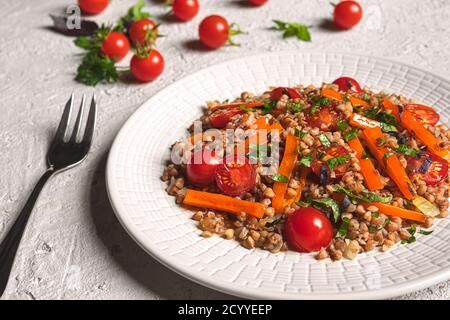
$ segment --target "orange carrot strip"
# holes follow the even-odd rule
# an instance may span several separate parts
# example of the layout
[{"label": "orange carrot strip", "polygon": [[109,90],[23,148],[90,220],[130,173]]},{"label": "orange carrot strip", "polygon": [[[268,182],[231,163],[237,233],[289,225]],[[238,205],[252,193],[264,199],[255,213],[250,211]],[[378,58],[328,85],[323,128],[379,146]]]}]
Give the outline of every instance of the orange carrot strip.
[{"label": "orange carrot strip", "polygon": [[393,153],[385,158],[387,152],[389,152],[388,148],[384,146],[380,146],[379,143],[384,141],[384,136],[382,133],[380,128],[371,128],[363,130],[362,134],[371,152],[376,158],[379,163],[384,167],[389,175],[396,184],[401,192],[408,200],[413,200],[415,193],[412,188],[412,184],[403,167],[397,156]]},{"label": "orange carrot strip", "polygon": [[250,108],[260,107],[264,106],[265,103],[262,101],[255,101],[257,102],[252,102],[248,103],[240,102],[231,103],[227,104],[223,104],[217,105],[211,108],[211,111],[215,111],[219,109],[233,108],[243,106],[241,107]]},{"label": "orange carrot strip", "polygon": [[322,96],[327,98],[336,100],[341,101],[343,101],[343,97],[342,96],[339,92],[329,89],[322,89],[321,94]]},{"label": "orange carrot strip", "polygon": [[373,128],[380,127],[381,123],[375,120],[368,118],[356,113],[354,113],[350,116],[349,123],[352,127],[356,127],[362,129]]},{"label": "orange carrot strip", "polygon": [[238,199],[232,197],[219,194],[187,189],[186,194],[183,201],[183,204],[207,209],[213,209],[235,214],[239,214],[243,212],[250,215],[258,218],[262,218],[265,211],[265,207],[261,203],[257,203]]},{"label": "orange carrot strip", "polygon": [[381,178],[370,159],[363,159],[364,150],[360,141],[357,137],[347,142],[348,144],[355,152],[360,164],[362,174],[365,180],[367,188],[370,190],[380,190],[384,188],[384,184],[382,183]]},{"label": "orange carrot strip", "polygon": [[361,99],[351,96],[349,96],[349,99],[351,103],[354,107],[363,107],[360,109],[364,110],[371,106],[365,101]]},{"label": "orange carrot strip", "polygon": [[420,222],[424,222],[426,218],[426,216],[418,212],[410,210],[405,209],[391,205],[386,204],[377,202],[373,202],[369,203],[362,203],[362,204],[366,209],[370,206],[374,206],[378,208],[380,212],[381,213],[387,215],[399,217],[403,219],[413,220],[416,221]]},{"label": "orange carrot strip", "polygon": [[410,134],[417,138],[433,153],[443,158],[448,161],[450,161],[450,154],[447,149],[443,148],[439,146],[439,140],[417,120],[411,112],[404,110],[402,116],[401,125],[407,129]]},{"label": "orange carrot strip", "polygon": [[390,111],[391,114],[395,116],[397,123],[400,123],[400,115],[398,106],[389,100],[388,99],[384,99],[383,104],[383,108],[384,106],[385,110]]},{"label": "orange carrot strip", "polygon": [[293,204],[293,203],[301,200],[301,195],[306,182],[307,175],[309,171],[309,168],[302,168],[300,172],[300,175],[299,186],[296,190],[296,195],[292,198],[285,201],[285,207]]},{"label": "orange carrot strip", "polygon": [[[298,151],[297,153],[298,138],[291,134],[286,137],[286,141],[284,153],[278,172],[283,175],[289,180],[291,176],[297,160]],[[285,206],[285,194],[288,187],[288,183],[280,182],[274,182],[273,189],[275,196],[272,201],[272,205],[276,213],[282,213]]]}]

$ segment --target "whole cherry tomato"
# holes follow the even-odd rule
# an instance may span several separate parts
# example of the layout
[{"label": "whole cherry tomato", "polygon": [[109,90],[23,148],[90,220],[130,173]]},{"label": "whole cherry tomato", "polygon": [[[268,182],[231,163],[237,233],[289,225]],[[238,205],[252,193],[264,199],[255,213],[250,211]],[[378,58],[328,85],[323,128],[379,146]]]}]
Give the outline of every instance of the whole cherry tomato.
[{"label": "whole cherry tomato", "polygon": [[358,93],[362,92],[362,90],[359,84],[355,79],[348,77],[341,77],[333,81],[333,84],[337,84],[339,87],[339,91],[348,92]]},{"label": "whole cherry tomato", "polygon": [[78,2],[79,6],[84,13],[91,15],[99,14],[101,12],[108,6],[109,2],[109,0],[78,0]]},{"label": "whole cherry tomato", "polygon": [[147,18],[143,18],[136,21],[132,23],[129,32],[129,34],[133,44],[137,43],[141,46],[153,44],[156,40],[158,35],[158,30],[156,24],[153,20]]},{"label": "whole cherry tomato", "polygon": [[188,21],[192,19],[198,14],[199,10],[199,5],[198,0],[173,0],[172,9],[175,16],[178,20],[184,21]]},{"label": "whole cherry tomato", "polygon": [[130,45],[127,37],[123,33],[114,31],[109,33],[109,34],[104,41],[101,48],[101,51],[104,55],[109,57],[115,61],[119,61],[123,59],[127,54],[129,50]]},{"label": "whole cherry tomato", "polygon": [[223,162],[221,158],[216,156],[214,151],[204,150],[199,150],[193,154],[190,160],[187,164],[186,168],[187,180],[191,183],[197,186],[207,186],[213,184],[215,180],[215,176],[216,168]]},{"label": "whole cherry tomato", "polygon": [[334,22],[338,28],[343,29],[350,29],[359,23],[362,17],[362,13],[363,13],[361,5],[355,1],[348,0],[346,1],[342,1],[338,3],[335,7],[334,12]]},{"label": "whole cherry tomato", "polygon": [[314,208],[308,207],[298,209],[288,216],[285,226],[285,233],[288,243],[291,247],[293,249],[300,252],[311,252],[318,251],[322,248],[327,248],[333,237],[333,228],[328,218],[321,212]]},{"label": "whole cherry tomato", "polygon": [[147,55],[143,56],[138,55],[134,55],[130,63],[130,69],[133,76],[137,79],[143,82],[147,82],[155,80],[164,70],[164,60],[162,55],[156,50],[152,49]]},{"label": "whole cherry tomato", "polygon": [[214,49],[218,48],[224,45],[228,41],[229,37],[229,26],[228,21],[224,18],[218,15],[212,15],[205,18],[201,23],[199,27],[199,34],[200,40],[203,44],[209,48]]}]

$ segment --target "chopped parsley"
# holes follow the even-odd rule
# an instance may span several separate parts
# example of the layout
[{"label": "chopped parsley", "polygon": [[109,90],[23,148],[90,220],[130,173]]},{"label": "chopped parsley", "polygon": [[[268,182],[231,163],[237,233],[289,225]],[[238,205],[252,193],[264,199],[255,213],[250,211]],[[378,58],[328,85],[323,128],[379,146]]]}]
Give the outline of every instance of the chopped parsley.
[{"label": "chopped parsley", "polygon": [[383,146],[386,142],[384,138],[382,138],[380,137],[376,139],[376,143],[375,144],[379,147]]},{"label": "chopped parsley", "polygon": [[394,155],[392,152],[389,151],[385,153],[383,157],[384,160],[386,160],[390,157]]},{"label": "chopped parsley", "polygon": [[300,130],[296,128],[295,130],[295,134],[297,137],[302,138],[306,136],[307,134],[307,133]]},{"label": "chopped parsley", "polygon": [[366,190],[361,191],[364,195],[360,194],[356,194],[349,190],[350,189],[345,188],[338,184],[334,184],[333,187],[336,193],[337,192],[341,192],[345,194],[350,198],[356,200],[367,202],[376,202],[389,203],[392,199],[392,195],[386,196],[381,196],[373,192]]},{"label": "chopped parsley", "polygon": [[424,235],[428,235],[434,232],[432,231],[434,230],[420,230],[419,233]]},{"label": "chopped parsley", "polygon": [[398,132],[398,131],[395,125],[388,124],[383,122],[380,123],[381,129],[382,131],[386,133],[393,132]]},{"label": "chopped parsley", "polygon": [[333,171],[334,168],[349,161],[351,157],[350,155],[346,155],[344,156],[340,156],[327,160],[328,168],[329,166],[330,171]]},{"label": "chopped parsley", "polygon": [[270,146],[264,145],[258,145],[254,144],[250,146],[250,151],[247,158],[257,161],[270,153],[271,149]]},{"label": "chopped parsley", "polygon": [[272,100],[274,101],[267,101],[265,102],[263,107],[262,108],[262,114],[264,115],[270,113],[275,106],[276,106],[277,102],[277,100]]},{"label": "chopped parsley", "polygon": [[358,137],[358,130],[357,128],[353,128],[353,129],[347,131],[343,133],[345,141],[347,142]]},{"label": "chopped parsley", "polygon": [[343,131],[349,127],[348,121],[347,123],[345,120],[338,120],[337,123],[338,128],[342,131]]},{"label": "chopped parsley", "polygon": [[279,173],[275,174],[272,178],[273,181],[278,182],[286,183],[288,182],[288,178],[285,176]]},{"label": "chopped parsley", "polygon": [[295,113],[300,112],[303,108],[303,104],[301,103],[292,103],[291,102],[290,107]]},{"label": "chopped parsley", "polygon": [[416,230],[416,226],[414,225],[407,229],[411,236],[407,239],[401,241],[401,244],[410,244],[416,242],[416,236],[415,238]]},{"label": "chopped parsley", "polygon": [[342,221],[341,223],[338,230],[337,231],[335,237],[340,237],[345,238],[345,235],[346,237],[348,231],[348,227],[350,220],[348,217],[344,217],[343,219],[342,217]]},{"label": "chopped parsley", "polygon": [[364,150],[361,156],[361,159],[369,159],[369,156]]},{"label": "chopped parsley", "polygon": [[247,111],[245,112],[250,112],[255,111],[251,108],[249,108],[243,105],[241,105],[238,107],[242,110]]},{"label": "chopped parsley", "polygon": [[419,151],[408,147],[407,145],[403,144],[399,144],[398,148],[395,148],[393,149],[395,152],[404,154],[408,156],[417,157],[420,153]]},{"label": "chopped parsley", "polygon": [[372,214],[373,219],[374,218],[378,218],[379,216],[379,212],[375,212],[373,213]]},{"label": "chopped parsley", "polygon": [[273,28],[276,30],[283,31],[283,38],[294,37],[295,37],[300,40],[308,42],[312,41],[311,40],[311,35],[308,28],[309,27],[304,24],[291,22],[287,22],[278,20],[273,20],[276,26]]},{"label": "chopped parsley", "polygon": [[331,146],[331,142],[329,140],[326,136],[326,135],[322,133],[322,134],[319,135],[319,139],[324,147],[327,148],[329,148]]},{"label": "chopped parsley", "polygon": [[310,167],[313,160],[313,156],[311,154],[303,156],[299,161],[299,165],[300,164],[306,167]]},{"label": "chopped parsley", "polygon": [[320,106],[318,105],[314,105],[311,107],[310,114],[313,115],[317,113],[318,110],[319,112]]}]

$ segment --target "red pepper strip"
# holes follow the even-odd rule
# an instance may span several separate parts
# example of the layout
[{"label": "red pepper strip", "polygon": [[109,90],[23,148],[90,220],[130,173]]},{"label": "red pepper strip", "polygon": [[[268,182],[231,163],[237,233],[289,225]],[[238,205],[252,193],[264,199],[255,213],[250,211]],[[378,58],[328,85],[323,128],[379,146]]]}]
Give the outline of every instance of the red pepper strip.
[{"label": "red pepper strip", "polygon": [[240,214],[242,211],[250,215],[258,218],[262,218],[265,211],[265,207],[260,203],[253,202],[237,199],[232,197],[219,194],[187,189],[185,196],[183,200],[183,204],[207,209],[213,209],[235,214]]},{"label": "red pepper strip", "polygon": [[411,135],[419,139],[429,150],[431,152],[443,158],[448,161],[450,161],[450,154],[447,149],[443,148],[439,146],[439,141],[430,131],[425,128],[423,124],[416,120],[413,114],[405,109],[402,115],[401,125],[406,128]]},{"label": "red pepper strip", "polygon": [[366,209],[370,206],[374,206],[378,208],[380,212],[381,213],[386,215],[395,216],[404,219],[412,220],[421,222],[425,222],[426,218],[426,216],[418,212],[410,210],[405,209],[391,205],[386,204],[377,202],[372,202],[370,203],[362,203],[362,204]]},{"label": "red pepper strip", "polygon": [[381,123],[375,120],[368,118],[356,113],[354,113],[350,116],[349,120],[349,124],[353,127],[356,127],[362,129],[372,128],[381,127]]},{"label": "red pepper strip", "polygon": [[[286,137],[286,141],[284,153],[278,172],[282,175],[286,177],[289,182],[297,160],[298,151],[297,153],[298,139],[295,135],[290,134]],[[273,186],[273,190],[276,196],[272,200],[272,206],[275,210],[276,213],[282,213],[285,207],[285,194],[287,190],[288,186],[288,182],[275,182]]]},{"label": "red pepper strip", "polygon": [[362,134],[371,152],[376,158],[380,165],[384,167],[389,175],[396,184],[401,192],[408,200],[412,200],[416,193],[412,187],[413,186],[402,165],[397,156],[393,153],[386,155],[389,151],[389,149],[379,143],[384,141],[384,136],[382,133],[380,128],[371,128],[363,130]]},{"label": "red pepper strip", "polygon": [[380,190],[384,188],[384,185],[378,172],[375,168],[371,160],[362,158],[364,151],[362,144],[358,138],[355,138],[347,142],[352,150],[354,150],[359,161],[361,169],[361,172],[365,180],[367,188],[370,190]]},{"label": "red pepper strip", "polygon": [[398,106],[389,100],[388,99],[384,99],[383,104],[383,108],[384,106],[385,110],[390,111],[391,114],[395,116],[397,123],[400,123],[400,115]]},{"label": "red pepper strip", "polygon": [[210,109],[212,112],[218,110],[218,109],[233,108],[239,107],[250,108],[260,107],[264,106],[265,102],[261,101],[255,101],[257,102],[252,102],[248,103],[240,102],[225,104],[216,105]]}]

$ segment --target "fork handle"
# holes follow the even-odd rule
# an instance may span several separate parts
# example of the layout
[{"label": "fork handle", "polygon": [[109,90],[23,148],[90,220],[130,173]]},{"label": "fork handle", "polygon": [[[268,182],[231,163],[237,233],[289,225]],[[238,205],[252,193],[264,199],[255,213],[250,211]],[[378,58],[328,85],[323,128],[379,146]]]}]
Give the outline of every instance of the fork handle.
[{"label": "fork handle", "polygon": [[53,168],[49,168],[39,180],[20,213],[0,245],[0,298],[2,295],[7,285],[9,276],[12,268],[16,253],[29,218],[39,194],[49,179],[55,172]]}]

